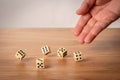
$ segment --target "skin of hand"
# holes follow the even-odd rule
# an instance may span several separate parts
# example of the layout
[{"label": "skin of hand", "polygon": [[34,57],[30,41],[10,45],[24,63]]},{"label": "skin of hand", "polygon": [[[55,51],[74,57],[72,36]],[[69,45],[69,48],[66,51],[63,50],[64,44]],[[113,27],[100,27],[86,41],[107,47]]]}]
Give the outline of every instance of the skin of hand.
[{"label": "skin of hand", "polygon": [[78,39],[81,44],[86,43],[91,43],[99,33],[103,30],[109,25],[120,17],[120,0],[84,0],[81,6],[76,12],[78,15],[81,15],[80,19],[78,21],[76,26],[74,30],[74,34],[78,37]]}]

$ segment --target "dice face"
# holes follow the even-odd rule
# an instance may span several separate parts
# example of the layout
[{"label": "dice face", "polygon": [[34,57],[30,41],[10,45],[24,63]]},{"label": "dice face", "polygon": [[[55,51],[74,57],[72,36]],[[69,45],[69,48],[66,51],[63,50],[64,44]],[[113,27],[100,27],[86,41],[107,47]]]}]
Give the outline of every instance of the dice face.
[{"label": "dice face", "polygon": [[57,55],[60,57],[62,57],[62,55],[58,50]]},{"label": "dice face", "polygon": [[73,59],[76,61],[81,61],[83,59],[81,57],[77,57]]},{"label": "dice face", "polygon": [[15,55],[16,58],[20,60],[22,60],[26,55],[27,54],[23,51],[22,50],[18,50]]},{"label": "dice face", "polygon": [[63,58],[64,57],[67,55],[67,52],[65,48],[59,48],[57,52],[57,54],[58,56]]},{"label": "dice face", "polygon": [[44,63],[44,59],[42,58],[37,58],[36,61],[36,67],[40,69],[45,68]]},{"label": "dice face", "polygon": [[74,55],[74,60],[77,61],[81,61],[82,60],[82,56],[80,51],[75,52],[73,53]]},{"label": "dice face", "polygon": [[42,47],[41,50],[44,55],[46,55],[50,52],[50,48],[46,45]]}]

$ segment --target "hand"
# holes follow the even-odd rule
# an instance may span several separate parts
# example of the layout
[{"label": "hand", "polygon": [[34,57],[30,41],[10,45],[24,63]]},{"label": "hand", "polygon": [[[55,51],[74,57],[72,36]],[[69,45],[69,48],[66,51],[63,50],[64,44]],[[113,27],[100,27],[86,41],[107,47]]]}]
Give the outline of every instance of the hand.
[{"label": "hand", "polygon": [[79,19],[74,31],[74,33],[77,37],[78,35],[79,42],[82,43],[91,43],[97,35],[109,25],[114,21],[120,17],[120,0],[84,0],[82,5],[81,6],[76,12],[78,15],[81,15],[81,18]]}]

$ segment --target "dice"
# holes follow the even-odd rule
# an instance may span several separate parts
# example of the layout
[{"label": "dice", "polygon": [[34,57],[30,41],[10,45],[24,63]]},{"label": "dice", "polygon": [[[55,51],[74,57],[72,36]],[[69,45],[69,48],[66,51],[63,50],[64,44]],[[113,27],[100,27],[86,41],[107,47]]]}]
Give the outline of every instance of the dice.
[{"label": "dice", "polygon": [[20,60],[22,60],[26,55],[26,53],[22,50],[18,50],[15,55],[16,58]]},{"label": "dice", "polygon": [[50,48],[46,45],[42,47],[41,46],[41,50],[44,55],[46,55],[50,52]]},{"label": "dice", "polygon": [[37,58],[36,61],[36,68],[40,69],[44,69],[45,67],[44,63],[44,59],[42,58]]},{"label": "dice", "polygon": [[64,48],[59,48],[57,51],[57,55],[62,58],[66,56],[67,54],[67,50]]},{"label": "dice", "polygon": [[81,61],[82,60],[82,56],[80,51],[75,52],[73,53],[74,55],[74,60],[77,61]]}]

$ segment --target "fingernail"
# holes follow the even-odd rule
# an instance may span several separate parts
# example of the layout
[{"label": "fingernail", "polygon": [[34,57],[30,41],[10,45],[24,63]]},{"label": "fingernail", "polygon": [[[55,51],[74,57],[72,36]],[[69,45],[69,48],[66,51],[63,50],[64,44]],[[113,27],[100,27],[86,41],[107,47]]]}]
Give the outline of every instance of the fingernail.
[{"label": "fingernail", "polygon": [[87,38],[83,41],[88,44],[88,43],[92,42]]},{"label": "fingernail", "polygon": [[74,35],[77,36],[78,36],[78,34],[75,30],[74,32]]},{"label": "fingernail", "polygon": [[78,33],[76,29],[74,29],[74,35],[77,36],[78,36]]},{"label": "fingernail", "polygon": [[84,41],[80,39],[79,42],[80,44],[84,44]]},{"label": "fingernail", "polygon": [[84,41],[79,41],[80,44],[84,44]]}]

